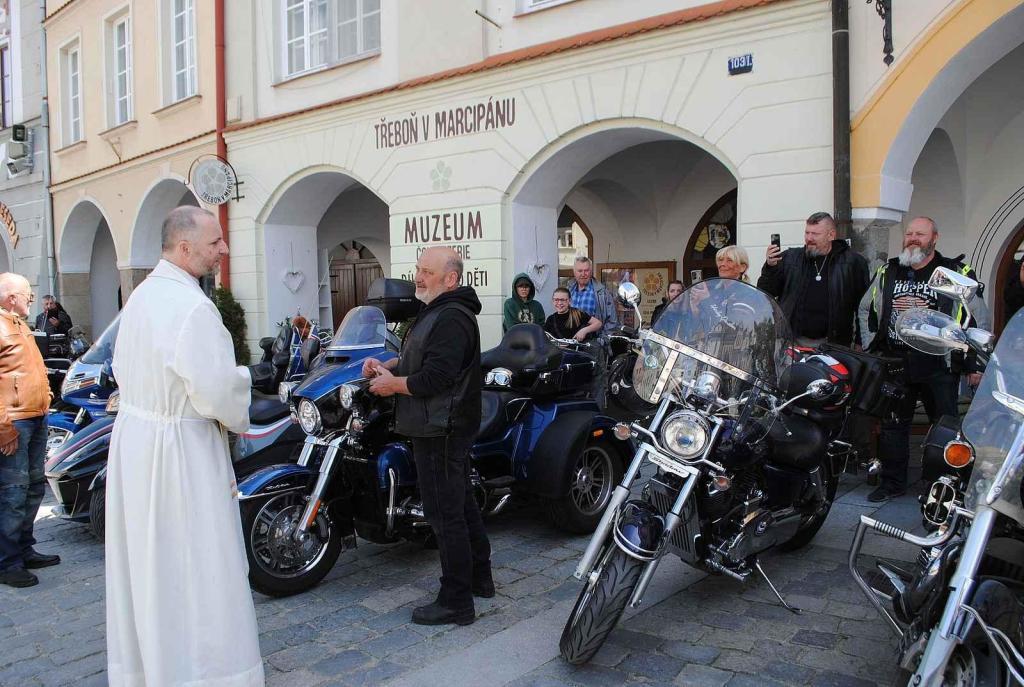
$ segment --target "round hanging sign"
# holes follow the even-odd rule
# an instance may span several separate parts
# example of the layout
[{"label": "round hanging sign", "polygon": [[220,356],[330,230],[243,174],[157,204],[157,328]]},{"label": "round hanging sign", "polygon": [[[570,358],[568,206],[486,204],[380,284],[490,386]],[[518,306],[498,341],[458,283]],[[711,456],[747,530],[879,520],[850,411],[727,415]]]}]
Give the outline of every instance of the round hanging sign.
[{"label": "round hanging sign", "polygon": [[237,178],[232,166],[216,157],[209,157],[200,160],[195,163],[191,173],[191,185],[199,199],[208,204],[219,205],[226,203],[236,194]]}]

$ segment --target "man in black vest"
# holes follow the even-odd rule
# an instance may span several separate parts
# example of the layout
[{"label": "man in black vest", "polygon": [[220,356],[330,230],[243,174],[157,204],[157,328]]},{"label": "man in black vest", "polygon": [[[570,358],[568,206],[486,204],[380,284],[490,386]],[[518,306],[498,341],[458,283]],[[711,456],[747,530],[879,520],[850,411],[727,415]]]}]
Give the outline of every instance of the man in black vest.
[{"label": "man in black vest", "polygon": [[[939,235],[935,222],[927,217],[917,217],[910,221],[905,231],[902,253],[879,267],[859,309],[860,325],[864,348],[869,351],[903,359],[906,395],[893,421],[884,422],[879,440],[879,456],[882,463],[881,484],[867,496],[869,501],[880,502],[905,493],[908,486],[909,443],[910,427],[918,400],[922,401],[930,422],[934,423],[943,415],[958,415],[959,375],[951,371],[947,357],[924,354],[912,349],[899,338],[896,328],[897,317],[909,308],[920,307],[941,311],[964,323],[967,314],[959,303],[945,297],[941,298],[926,285],[937,267],[947,267],[976,280],[973,269],[958,258],[945,258],[935,249]],[[979,292],[969,307],[979,326],[988,328],[991,319]],[[981,376],[975,373],[968,379],[973,386],[978,384]]]},{"label": "man in black vest", "polygon": [[463,626],[475,621],[474,596],[489,598],[495,595],[490,563],[490,546],[472,490],[468,452],[481,422],[481,393],[480,340],[476,316],[482,308],[474,289],[460,285],[464,266],[458,254],[449,248],[427,248],[418,259],[416,271],[416,297],[426,305],[405,337],[400,357],[384,363],[370,358],[363,364],[363,376],[372,378],[369,391],[381,396],[395,395],[396,432],[411,438],[425,516],[437,537],[442,567],[441,588],[435,602],[413,610],[412,622],[425,625],[456,623]]}]

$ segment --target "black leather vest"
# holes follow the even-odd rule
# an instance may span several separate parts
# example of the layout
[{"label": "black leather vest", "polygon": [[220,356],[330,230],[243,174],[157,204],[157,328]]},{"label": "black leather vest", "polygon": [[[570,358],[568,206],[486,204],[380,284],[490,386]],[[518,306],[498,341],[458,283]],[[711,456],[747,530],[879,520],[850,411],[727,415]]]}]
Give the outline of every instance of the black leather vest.
[{"label": "black leather vest", "polygon": [[411,437],[427,437],[446,436],[473,437],[478,433],[481,420],[481,399],[482,379],[479,336],[475,314],[465,307],[457,303],[449,303],[421,314],[405,337],[398,366],[395,371],[396,376],[407,376],[421,369],[426,342],[436,336],[445,337],[448,333],[435,331],[435,324],[439,315],[446,310],[455,309],[471,320],[477,333],[474,341],[457,343],[472,346],[473,357],[469,367],[461,371],[452,389],[446,394],[423,398],[401,395],[395,397],[395,429],[400,434]]}]

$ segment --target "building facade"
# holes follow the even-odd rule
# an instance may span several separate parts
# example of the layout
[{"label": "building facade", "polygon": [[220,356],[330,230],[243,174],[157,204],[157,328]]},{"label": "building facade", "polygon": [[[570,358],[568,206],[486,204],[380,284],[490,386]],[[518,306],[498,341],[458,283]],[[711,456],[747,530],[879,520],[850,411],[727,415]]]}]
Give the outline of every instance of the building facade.
[{"label": "building facade", "polygon": [[[44,91],[40,69],[42,32],[40,7],[37,0],[0,0],[0,162],[4,163],[0,170],[0,271],[15,271],[27,277],[35,289],[44,293],[52,292],[52,237],[47,220],[48,195],[44,181],[47,158],[47,131],[41,116]],[[15,125],[24,125],[29,140],[24,142],[11,141]]]},{"label": "building facade", "polygon": [[168,210],[182,204],[200,205],[187,184],[191,167],[199,157],[216,154],[216,103],[214,3],[196,0],[48,0],[45,27],[47,38],[47,72],[53,139],[51,183],[60,297],[72,316],[97,334],[112,320],[132,290],[158,262],[160,252],[160,223]]},{"label": "building facade", "polygon": [[369,278],[378,273],[409,277],[423,247],[452,244],[465,258],[465,282],[475,287],[485,306],[480,319],[484,346],[495,345],[500,335],[500,310],[517,272],[532,275],[544,306],[575,253],[590,255],[607,285],[632,278],[652,308],[671,279],[714,275],[714,251],[737,241],[758,258],[775,232],[788,244],[801,243],[804,217],[832,204],[830,17],[828,3],[818,0],[620,3],[615,0],[447,0],[435,3],[408,3],[397,0],[275,0],[230,5],[229,76],[256,67],[251,79],[228,79],[229,102],[241,115],[226,135],[230,160],[245,184],[243,201],[231,204],[232,287],[249,314],[250,336],[257,337],[286,315],[311,312],[330,325],[359,300]]}]

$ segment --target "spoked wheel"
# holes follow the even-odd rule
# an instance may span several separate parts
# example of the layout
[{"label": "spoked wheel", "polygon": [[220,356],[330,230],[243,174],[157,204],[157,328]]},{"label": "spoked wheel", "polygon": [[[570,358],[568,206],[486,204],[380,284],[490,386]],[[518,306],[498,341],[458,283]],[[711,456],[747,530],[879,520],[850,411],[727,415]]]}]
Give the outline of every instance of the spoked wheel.
[{"label": "spoked wheel", "polygon": [[591,438],[571,469],[568,492],[559,500],[550,503],[550,516],[557,527],[575,534],[591,533],[599,522],[616,486],[622,478],[622,463],[617,452],[606,438]]},{"label": "spoked wheel", "polygon": [[822,466],[822,474],[826,495],[826,503],[822,504],[812,512],[804,516],[795,535],[789,540],[779,545],[778,549],[782,551],[794,551],[802,548],[811,542],[823,525],[829,513],[836,496],[839,479],[833,473],[827,461]]},{"label": "spoked wheel", "polygon": [[295,532],[307,501],[301,494],[287,493],[262,501],[242,504],[242,520],[246,551],[249,563],[249,577],[252,588],[270,596],[289,596],[312,588],[331,570],[342,550],[342,534],[322,509],[311,528],[303,535],[296,537]]},{"label": "spoked wheel", "polygon": [[596,654],[619,621],[638,582],[644,565],[641,561],[630,557],[610,542],[609,548],[588,578],[567,622],[560,639],[560,651],[564,659],[575,666],[585,663]]}]

